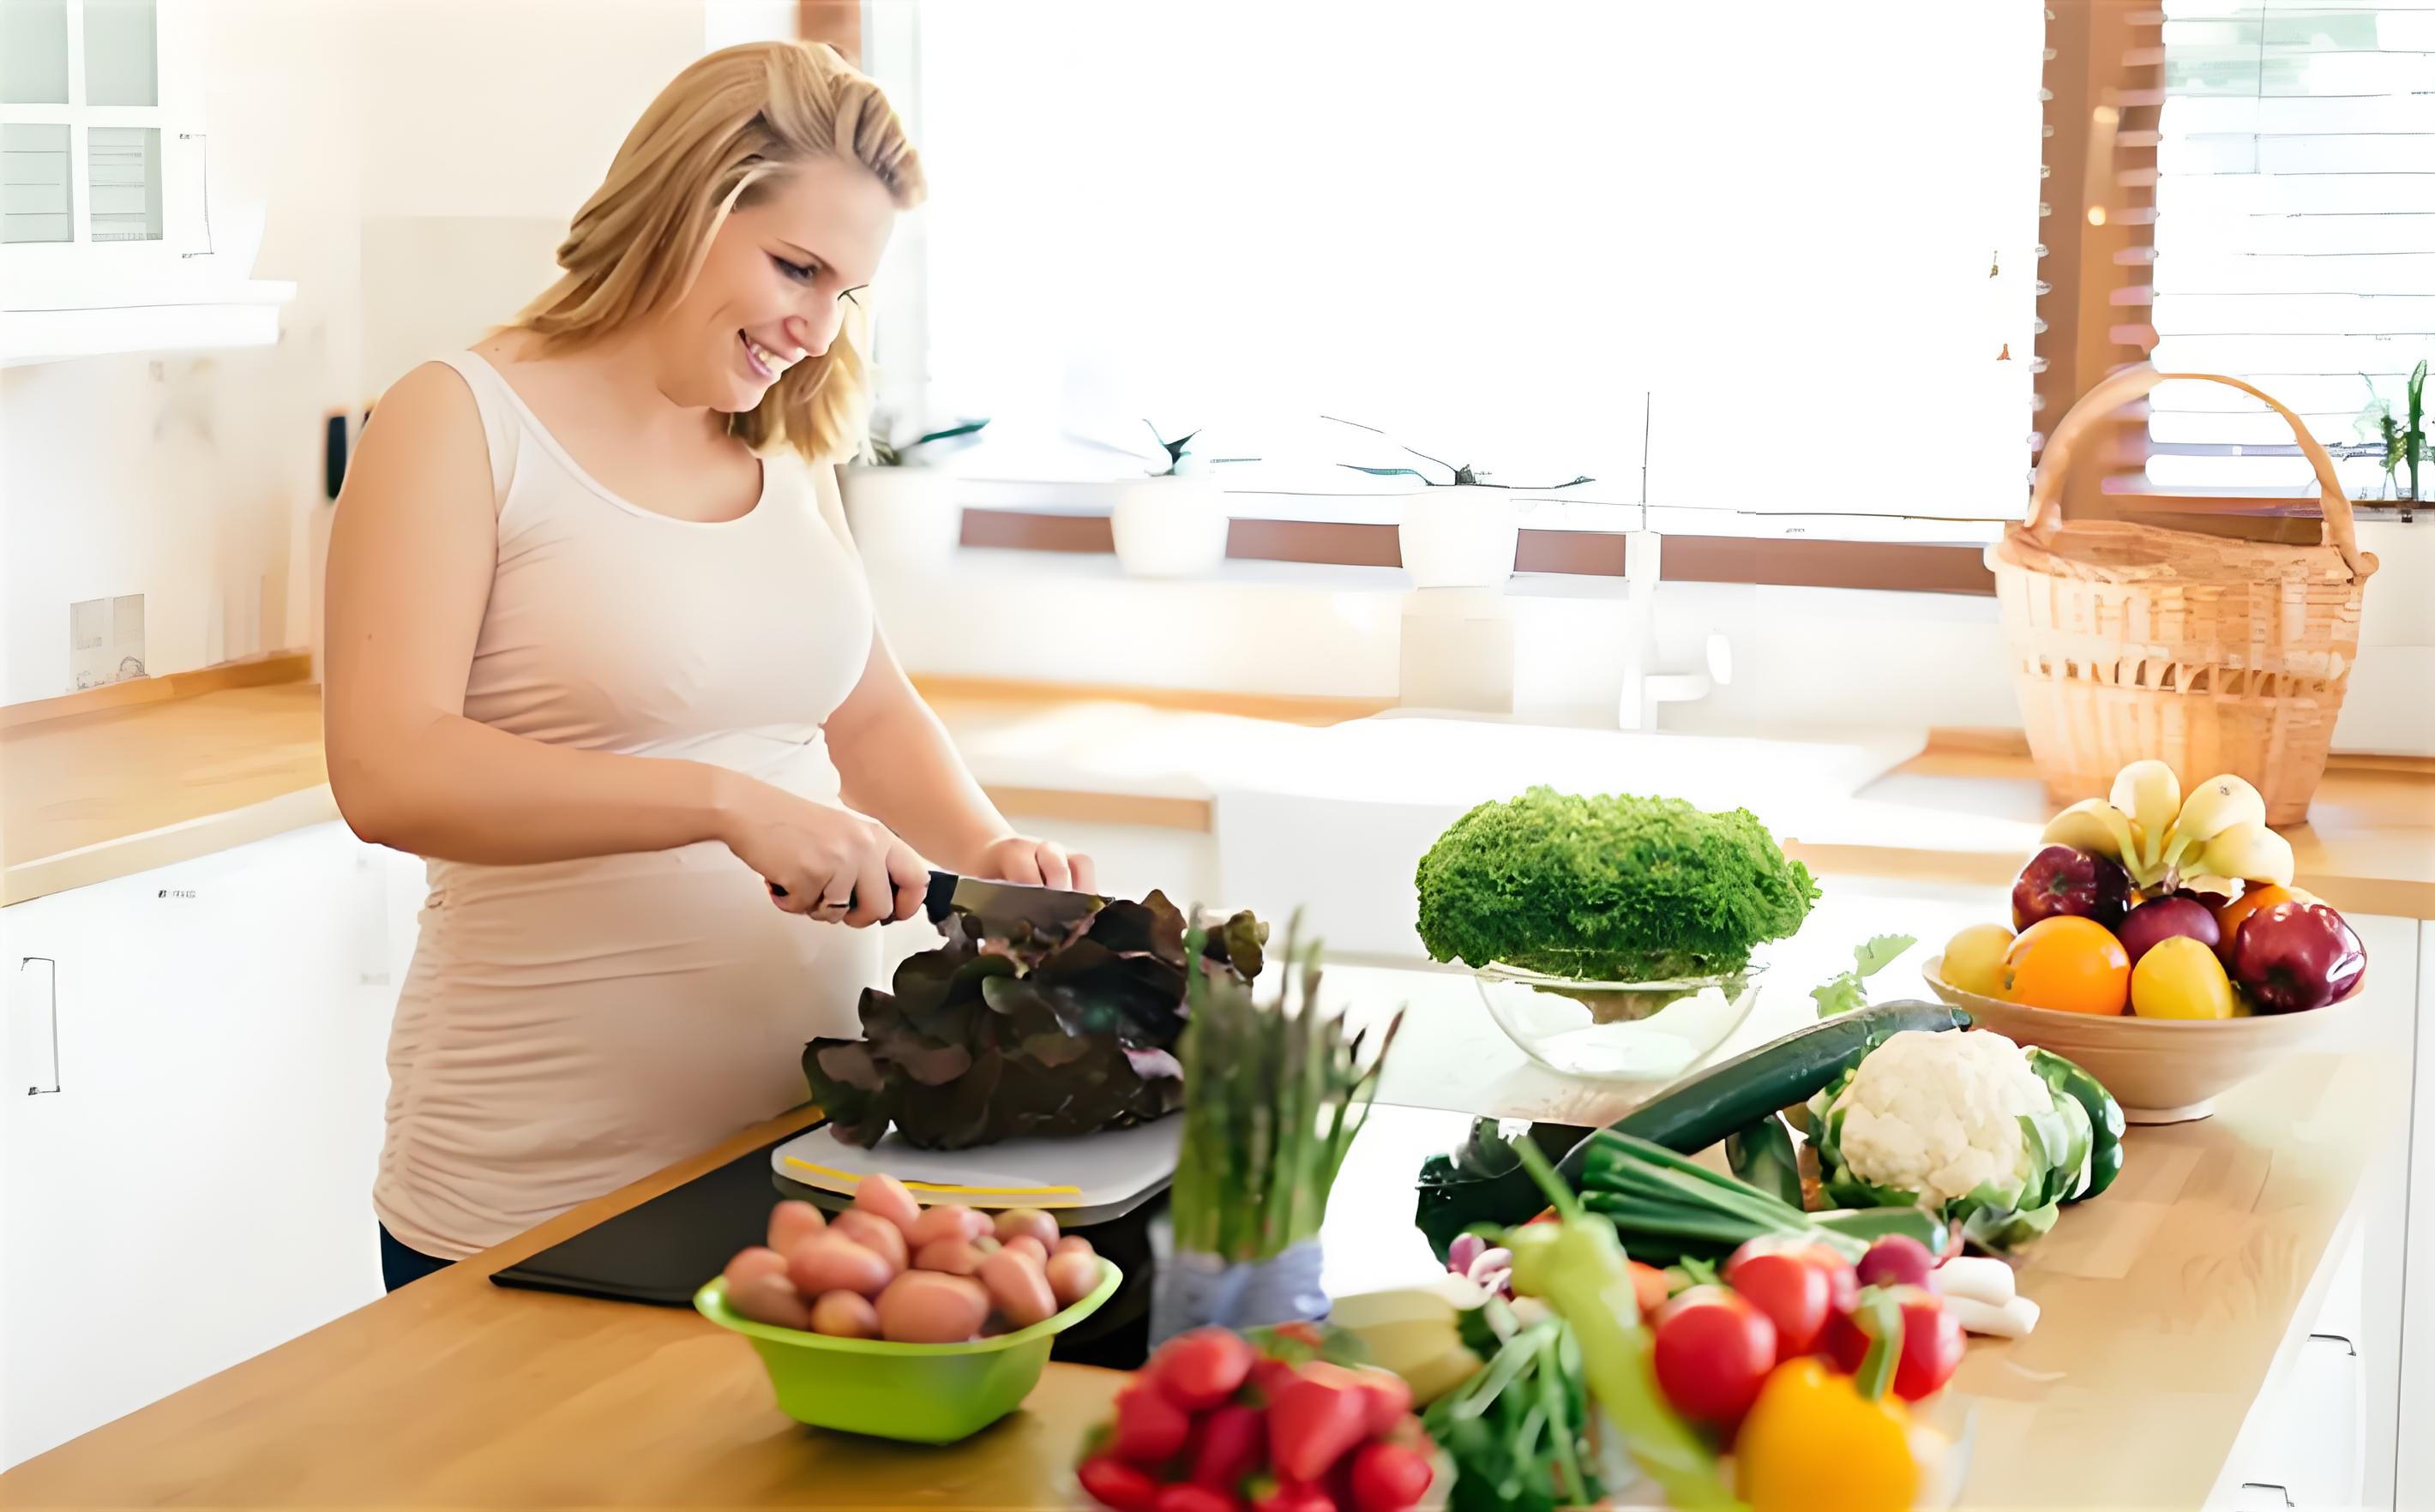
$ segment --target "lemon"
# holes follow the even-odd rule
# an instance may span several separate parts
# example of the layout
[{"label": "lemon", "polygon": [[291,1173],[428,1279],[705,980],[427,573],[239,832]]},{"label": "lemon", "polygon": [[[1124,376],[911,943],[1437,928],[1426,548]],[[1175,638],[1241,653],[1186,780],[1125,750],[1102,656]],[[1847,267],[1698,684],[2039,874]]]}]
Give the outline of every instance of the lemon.
[{"label": "lemon", "polygon": [[2132,972],[2131,1007],[2135,1016],[2167,1019],[2219,1020],[2234,1017],[2238,1004],[2234,988],[2213,949],[2190,936],[2171,936],[2157,943],[2142,956]]}]

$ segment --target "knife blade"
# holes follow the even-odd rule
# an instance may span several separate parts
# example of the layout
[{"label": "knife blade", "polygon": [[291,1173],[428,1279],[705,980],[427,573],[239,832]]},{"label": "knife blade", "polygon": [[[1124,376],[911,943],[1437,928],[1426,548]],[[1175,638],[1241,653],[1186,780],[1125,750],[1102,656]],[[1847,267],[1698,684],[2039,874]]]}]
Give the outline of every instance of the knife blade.
[{"label": "knife blade", "polygon": [[924,908],[932,924],[942,923],[951,912],[959,908],[993,925],[1022,920],[1038,929],[1061,929],[1100,909],[1107,901],[1100,895],[1057,889],[1040,885],[967,877],[933,869]]},{"label": "knife blade", "polygon": [[[1106,906],[1104,896],[1050,888],[1041,885],[967,877],[933,868],[924,897],[924,914],[933,925],[941,924],[958,907],[991,923],[1024,921],[1038,929],[1060,929]],[[784,886],[769,883],[768,890],[773,898],[784,899],[789,895]]]}]

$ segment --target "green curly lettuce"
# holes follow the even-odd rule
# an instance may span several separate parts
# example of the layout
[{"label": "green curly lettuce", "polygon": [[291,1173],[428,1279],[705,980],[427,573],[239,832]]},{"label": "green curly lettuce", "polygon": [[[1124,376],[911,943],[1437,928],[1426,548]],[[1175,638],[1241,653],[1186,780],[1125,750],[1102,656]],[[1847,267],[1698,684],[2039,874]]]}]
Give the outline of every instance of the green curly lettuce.
[{"label": "green curly lettuce", "polygon": [[1480,968],[1498,963],[1579,981],[1667,982],[1741,972],[1757,945],[1795,934],[1820,894],[1805,867],[1787,858],[1760,821],[1746,810],[1707,813],[1675,799],[1568,795],[1539,785],[1511,799],[1482,803],[1447,828],[1418,864],[1419,934],[1432,959]]}]

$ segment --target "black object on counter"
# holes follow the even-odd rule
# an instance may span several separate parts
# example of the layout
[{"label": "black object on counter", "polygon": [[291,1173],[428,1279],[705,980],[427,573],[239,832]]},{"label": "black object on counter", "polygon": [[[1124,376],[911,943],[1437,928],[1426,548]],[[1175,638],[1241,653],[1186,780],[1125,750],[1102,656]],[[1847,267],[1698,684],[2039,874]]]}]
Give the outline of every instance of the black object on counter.
[{"label": "black object on counter", "polygon": [[[790,1133],[491,1276],[495,1285],[671,1307],[691,1307],[693,1295],[742,1248],[764,1243],[770,1208],[784,1197],[803,1197],[835,1208],[836,1194],[799,1186],[776,1176],[770,1152],[798,1135]],[[1151,1263],[1148,1224],[1166,1210],[1163,1194],[1110,1223],[1072,1228],[1125,1272],[1124,1283],[1098,1312],[1058,1336],[1051,1353],[1057,1361],[1133,1369],[1147,1358]]]}]

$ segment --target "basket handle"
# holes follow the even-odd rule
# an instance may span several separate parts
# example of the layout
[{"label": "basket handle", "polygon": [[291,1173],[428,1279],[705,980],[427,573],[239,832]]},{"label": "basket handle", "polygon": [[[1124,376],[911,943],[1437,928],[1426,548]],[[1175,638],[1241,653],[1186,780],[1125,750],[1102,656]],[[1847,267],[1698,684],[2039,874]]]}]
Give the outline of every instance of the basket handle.
[{"label": "basket handle", "polygon": [[2338,551],[2356,578],[2361,568],[2352,508],[2340,485],[2329,455],[2289,408],[2250,384],[2236,378],[2211,373],[2160,373],[2150,364],[2137,364],[2107,376],[2090,388],[2063,418],[2046,442],[2035,472],[2027,524],[2029,534],[2044,541],[2061,523],[2062,485],[2070,469],[2073,449],[2093,423],[2125,404],[2140,399],[2164,381],[2206,381],[2235,387],[2261,401],[2286,421],[2320,481],[2324,541]]}]

